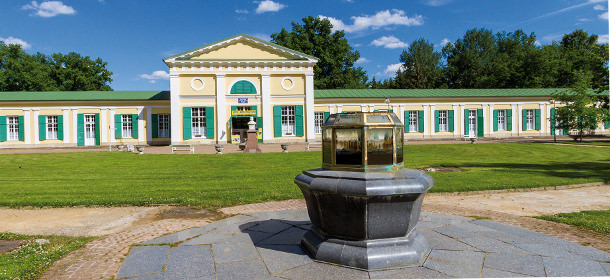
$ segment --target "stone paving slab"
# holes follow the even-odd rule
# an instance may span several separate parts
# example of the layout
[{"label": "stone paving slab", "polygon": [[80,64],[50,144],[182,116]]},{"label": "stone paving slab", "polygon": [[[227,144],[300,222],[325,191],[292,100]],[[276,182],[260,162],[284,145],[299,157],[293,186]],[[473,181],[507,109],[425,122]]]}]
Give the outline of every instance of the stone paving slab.
[{"label": "stone paving slab", "polygon": [[169,240],[172,246],[134,246],[120,269],[116,279],[168,279],[376,279],[448,278],[580,276],[610,276],[610,254],[599,250],[527,230],[490,221],[426,212],[422,213],[418,229],[429,241],[432,251],[422,267],[402,268],[378,271],[367,271],[312,261],[303,251],[299,245],[301,237],[311,225],[305,209],[292,209],[239,215],[199,227],[147,241],[141,244],[162,244]]}]

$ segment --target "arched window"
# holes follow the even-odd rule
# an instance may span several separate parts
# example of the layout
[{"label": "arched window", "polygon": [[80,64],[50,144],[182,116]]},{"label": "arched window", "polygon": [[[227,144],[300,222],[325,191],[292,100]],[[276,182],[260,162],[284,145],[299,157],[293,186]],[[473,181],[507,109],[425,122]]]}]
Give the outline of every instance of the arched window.
[{"label": "arched window", "polygon": [[232,87],[230,93],[233,94],[256,94],[256,88],[251,82],[243,80],[235,83]]}]

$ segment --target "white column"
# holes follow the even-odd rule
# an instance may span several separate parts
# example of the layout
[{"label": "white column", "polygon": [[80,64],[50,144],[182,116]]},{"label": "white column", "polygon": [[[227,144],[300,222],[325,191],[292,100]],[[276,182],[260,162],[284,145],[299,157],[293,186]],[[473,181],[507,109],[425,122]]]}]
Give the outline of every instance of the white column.
[{"label": "white column", "polygon": [[138,137],[138,143],[142,144],[145,140],[144,135],[144,122],[143,111],[143,107],[138,107],[138,120],[139,118],[138,125],[138,132],[139,130]]},{"label": "white column", "polygon": [[459,119],[458,116],[457,105],[454,104],[452,107],[452,109],[454,112],[454,138],[458,138],[459,136],[458,131],[457,127],[458,128]]},{"label": "white column", "polygon": [[489,127],[486,125],[488,117],[487,116],[486,111],[489,110],[485,104],[482,104],[483,111],[482,109],[483,115],[483,134],[484,136],[482,137],[485,137],[485,135],[489,135]]},{"label": "white column", "polygon": [[393,105],[392,107],[392,111],[396,114],[400,113],[397,111],[399,110],[398,107],[400,106],[396,105]]},{"label": "white column", "polygon": [[335,113],[341,113],[342,111],[342,105],[337,105],[337,112]]},{"label": "white column", "polygon": [[39,129],[39,109],[37,108],[33,108],[35,109],[32,109],[34,113],[34,143],[36,144],[40,144]]},{"label": "white column", "polygon": [[110,127],[110,134],[109,132],[110,143],[114,143],[116,142],[115,129],[115,108],[110,108],[110,119],[111,119],[109,127]]},{"label": "white column", "polygon": [[522,117],[522,104],[518,104],[518,109],[516,114],[518,122],[518,131],[519,135],[522,135],[523,131],[522,122],[523,124]]},{"label": "white column", "polygon": [[511,104],[511,116],[512,114],[511,121],[512,125],[511,136],[515,136],[517,134],[516,131],[517,131],[519,126],[517,125],[520,125],[515,122],[515,118],[517,118],[518,117],[516,112],[515,111],[515,104]]},{"label": "white column", "polygon": [[430,119],[430,112],[428,109],[428,105],[423,105],[424,117],[424,137],[427,135],[431,135],[429,131]]},{"label": "white column", "polygon": [[180,122],[181,117],[182,119],[182,113],[180,110],[179,84],[179,74],[170,74],[170,92],[171,114],[171,143],[173,144],[181,142],[182,136]]},{"label": "white column", "polygon": [[493,126],[495,121],[493,117],[494,106],[493,104],[489,104],[489,122],[489,134],[491,137],[494,133]]},{"label": "white column", "polygon": [[[540,135],[544,135],[549,131],[545,128],[548,127],[544,124],[548,122],[546,120],[548,116],[545,111],[544,108],[545,103],[540,103],[539,106],[540,106],[539,108],[541,113],[540,120],[541,123],[540,128],[541,128]],[[544,113],[545,115],[543,116],[542,114]]]},{"label": "white column", "polygon": [[332,105],[330,106],[329,107],[329,112],[331,115],[335,113],[335,107],[336,106]]},{"label": "white column", "polygon": [[146,109],[146,119],[147,143],[150,145],[152,142],[152,111],[151,107],[147,106]]},{"label": "white column", "polygon": [[[551,108],[550,103],[547,103],[546,114],[546,133],[547,135],[551,135]],[[602,130],[603,132],[604,127],[602,124]]]},{"label": "white column", "polygon": [[[67,109],[62,109],[63,115],[63,138],[64,144],[66,144],[70,142],[69,135],[70,130],[68,125],[69,113],[69,109],[65,108]],[[76,133],[76,131],[72,132],[75,133]]]},{"label": "white column", "polygon": [[217,138],[216,136],[217,143],[226,142],[228,131],[227,133],[226,104],[226,99],[225,78],[225,74],[217,74],[216,77],[216,128]]},{"label": "white column", "polygon": [[464,104],[460,104],[459,107],[459,114],[461,117],[460,119],[459,117],[460,131],[462,136],[464,137],[466,136],[465,129],[464,120],[467,116],[466,117],[464,113],[465,107],[464,109],[465,105]]},{"label": "white column", "polygon": [[430,125],[430,135],[435,135],[435,124],[437,120],[433,119],[435,118],[435,105],[430,105],[430,109],[429,118],[425,118],[431,120],[429,123]]},{"label": "white column", "polygon": [[369,110],[367,111],[367,106],[365,105],[361,105],[361,112],[369,112],[373,112],[374,110],[374,106],[370,106],[373,108],[369,108]]},{"label": "white column", "polygon": [[270,74],[261,74],[261,87],[262,103],[261,103],[263,119],[263,142],[266,142],[272,139],[273,132],[274,130],[272,125],[273,115],[273,109],[271,105],[270,88]]},{"label": "white column", "polygon": [[26,109],[25,111],[24,109],[24,125],[23,123],[24,131],[24,138],[25,144],[32,144],[31,137],[30,126],[31,118],[30,113],[30,109]]},{"label": "white column", "polygon": [[103,142],[99,144],[101,144],[105,142],[108,142],[108,134],[110,129],[107,123],[107,108],[101,108],[100,111],[100,127],[101,137],[100,141]]},{"label": "white column", "polygon": [[306,124],[306,137],[308,141],[315,139],[314,128],[315,123],[314,118],[315,117],[314,112],[314,73],[307,73],[305,76],[305,92],[306,100],[305,98]]},{"label": "white column", "polygon": [[[72,142],[75,144],[79,143],[78,142],[78,125],[77,121],[78,109],[73,109],[72,112],[72,124],[73,138]],[[66,129],[66,127],[63,128]],[[83,129],[84,131],[84,128]]]},{"label": "white column", "polygon": [[405,105],[402,105],[398,106],[398,113],[395,109],[395,113],[396,111],[398,115],[398,117],[401,121],[404,124],[402,125],[406,125],[406,123],[404,117],[404,109]]}]

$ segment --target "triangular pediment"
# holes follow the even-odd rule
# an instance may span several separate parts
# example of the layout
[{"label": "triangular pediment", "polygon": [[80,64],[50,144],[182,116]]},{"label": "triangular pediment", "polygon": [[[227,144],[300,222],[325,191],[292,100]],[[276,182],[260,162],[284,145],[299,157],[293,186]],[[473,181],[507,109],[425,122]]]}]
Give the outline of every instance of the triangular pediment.
[{"label": "triangular pediment", "polygon": [[269,42],[245,34],[242,34],[232,37],[204,46],[164,59],[165,62],[186,61],[250,61],[254,60],[263,61],[302,61],[317,62],[316,58]]}]

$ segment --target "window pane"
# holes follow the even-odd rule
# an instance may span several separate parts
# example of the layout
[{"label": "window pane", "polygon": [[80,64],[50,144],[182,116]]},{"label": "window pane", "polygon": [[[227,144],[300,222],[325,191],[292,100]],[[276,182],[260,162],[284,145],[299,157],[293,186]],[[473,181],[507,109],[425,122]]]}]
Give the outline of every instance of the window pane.
[{"label": "window pane", "polygon": [[282,105],[281,110],[282,133],[285,136],[295,135],[296,133],[295,116],[295,106],[283,106]]},{"label": "window pane", "polygon": [[418,132],[418,112],[416,111],[410,111],[409,114],[409,132]]},{"label": "window pane", "polygon": [[369,165],[387,165],[393,163],[393,129],[389,128],[385,128],[381,129],[367,129],[367,160]]},{"label": "window pane", "polygon": [[58,138],[58,131],[57,116],[47,116],[46,119],[47,124],[46,125],[46,139],[50,140],[54,140]]},{"label": "window pane", "polygon": [[361,144],[362,130],[358,129],[335,129],[336,133],[336,164],[362,165],[362,153]]},{"label": "window pane", "polygon": [[158,115],[159,120],[158,123],[158,137],[161,138],[168,138],[169,136],[169,115],[165,114],[162,114]]},{"label": "window pane", "polygon": [[191,114],[192,127],[191,129],[193,138],[205,138],[206,136],[206,123],[205,108],[203,107],[194,107],[196,108],[192,108],[192,116]]},{"label": "window pane", "polygon": [[324,112],[315,112],[314,115],[314,122],[315,120],[314,127],[314,133],[317,134],[321,134],[322,132],[322,124],[324,120]]}]

